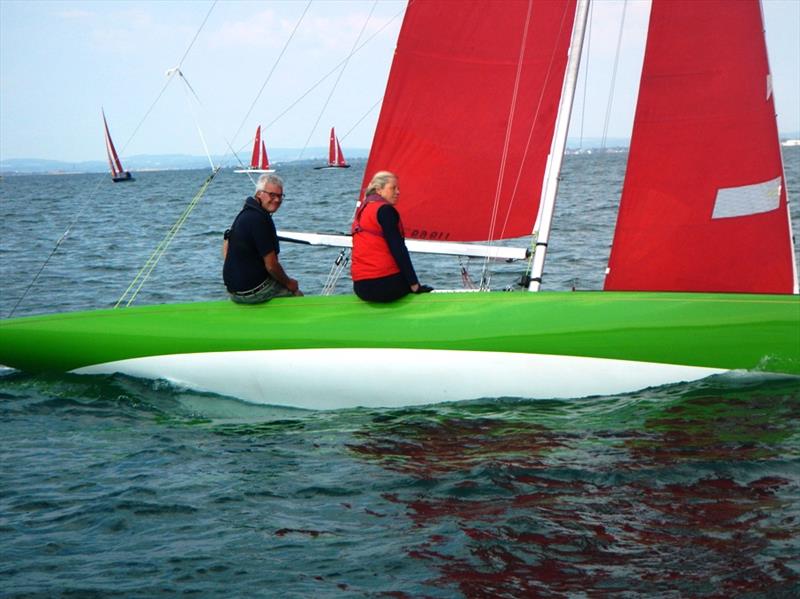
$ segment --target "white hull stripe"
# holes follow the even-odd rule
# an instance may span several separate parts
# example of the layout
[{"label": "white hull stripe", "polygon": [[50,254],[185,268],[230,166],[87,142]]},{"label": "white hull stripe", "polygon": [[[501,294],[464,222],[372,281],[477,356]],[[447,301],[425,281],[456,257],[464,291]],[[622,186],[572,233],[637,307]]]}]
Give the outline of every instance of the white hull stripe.
[{"label": "white hull stripe", "polygon": [[264,350],[166,355],[117,361],[85,367],[72,371],[79,374],[109,374],[118,372],[137,377],[167,380],[179,386],[235,397],[248,402],[318,410],[358,407],[399,407],[469,399],[502,397],[539,398],[570,398],[631,392],[647,387],[698,379],[725,371],[720,369],[565,356],[492,352],[366,348],[360,349]]}]

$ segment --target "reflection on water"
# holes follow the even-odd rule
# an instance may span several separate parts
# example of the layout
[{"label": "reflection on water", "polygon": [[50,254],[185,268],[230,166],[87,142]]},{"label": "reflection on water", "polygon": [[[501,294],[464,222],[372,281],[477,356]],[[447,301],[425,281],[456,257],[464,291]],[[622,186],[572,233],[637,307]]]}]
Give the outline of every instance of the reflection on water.
[{"label": "reflection on water", "polygon": [[[437,418],[437,412],[401,413],[374,419],[350,448],[359,457],[414,478],[406,490],[385,494],[386,500],[405,507],[406,515],[428,535],[424,543],[405,546],[408,556],[435,567],[439,574],[431,583],[444,588],[455,586],[467,597],[528,596],[581,593],[586,590],[656,594],[669,589],[681,595],[724,597],[748,593],[788,596],[800,582],[800,477],[798,473],[800,392],[796,378],[743,386],[706,382],[668,399],[669,389],[654,397],[643,397],[635,409],[628,400],[601,399],[590,404],[606,403],[604,427],[581,428],[581,423],[554,416],[553,405],[540,414],[536,403],[518,404],[498,418],[489,418],[479,409],[462,408],[462,415]],[[621,421],[613,404],[630,417]]]}]

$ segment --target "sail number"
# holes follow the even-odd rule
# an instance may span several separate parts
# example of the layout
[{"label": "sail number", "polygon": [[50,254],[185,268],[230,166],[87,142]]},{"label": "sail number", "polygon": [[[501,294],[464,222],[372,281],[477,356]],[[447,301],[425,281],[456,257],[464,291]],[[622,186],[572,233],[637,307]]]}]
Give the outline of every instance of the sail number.
[{"label": "sail number", "polygon": [[415,229],[411,231],[410,238],[415,239],[428,240],[441,241],[446,241],[449,237],[449,232],[435,231],[431,231]]}]

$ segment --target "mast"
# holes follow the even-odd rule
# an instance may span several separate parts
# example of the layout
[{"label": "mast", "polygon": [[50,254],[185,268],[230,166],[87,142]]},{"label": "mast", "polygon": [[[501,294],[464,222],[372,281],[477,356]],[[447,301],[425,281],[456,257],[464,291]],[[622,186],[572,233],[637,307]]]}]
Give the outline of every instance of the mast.
[{"label": "mast", "polygon": [[[535,225],[533,233],[536,240],[531,277],[528,288],[529,291],[538,291],[541,285],[541,280],[558,187],[558,180],[563,159],[572,107],[577,81],[583,42],[588,18],[589,0],[577,0],[575,21],[569,51],[569,55],[551,150],[547,163],[541,201],[540,216]],[[538,224],[538,236],[536,227]]]}]

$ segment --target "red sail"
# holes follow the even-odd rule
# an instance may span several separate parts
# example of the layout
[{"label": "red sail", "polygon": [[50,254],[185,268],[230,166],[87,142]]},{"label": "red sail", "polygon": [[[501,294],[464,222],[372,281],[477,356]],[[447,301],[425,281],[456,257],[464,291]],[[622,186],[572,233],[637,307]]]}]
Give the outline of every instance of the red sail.
[{"label": "red sail", "polygon": [[331,128],[329,146],[329,157],[328,164],[332,166],[337,164],[336,151],[336,140],[335,135],[334,128]]},{"label": "red sail", "polygon": [[254,169],[258,169],[260,164],[261,136],[261,126],[259,125],[256,131],[251,159],[250,166]]},{"label": "red sail", "polygon": [[532,0],[416,0],[407,7],[362,188],[377,170],[391,170],[399,176],[401,199],[398,205],[408,237],[452,241],[509,238],[530,234],[537,214],[541,187],[561,91],[575,11],[575,0],[536,2]]},{"label": "red sail", "polygon": [[120,160],[118,156],[111,138],[104,112],[101,110],[103,118],[104,124],[105,139],[108,158],[112,177],[117,177],[123,170]]},{"label": "red sail", "polygon": [[329,146],[329,159],[328,164],[331,166],[346,166],[346,162],[343,156],[340,144],[335,135],[335,130],[332,126],[331,130]]},{"label": "red sail", "polygon": [[606,290],[656,290],[732,292],[792,293],[796,278],[786,193],[759,0],[653,0],[643,71],[623,195],[605,285]]},{"label": "red sail", "polygon": [[260,162],[258,167],[262,170],[269,170],[269,161],[264,141],[261,139],[260,158]]}]

